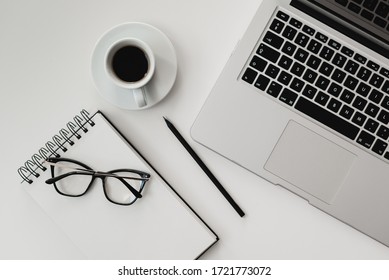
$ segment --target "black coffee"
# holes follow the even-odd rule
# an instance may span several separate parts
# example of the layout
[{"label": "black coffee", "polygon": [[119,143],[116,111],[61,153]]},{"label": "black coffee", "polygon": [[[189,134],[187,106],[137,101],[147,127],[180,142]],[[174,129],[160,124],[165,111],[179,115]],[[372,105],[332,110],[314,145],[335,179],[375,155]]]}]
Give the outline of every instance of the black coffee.
[{"label": "black coffee", "polygon": [[148,71],[149,65],[146,55],[142,50],[137,47],[133,46],[126,46],[121,48],[113,55],[112,62],[112,68],[114,72],[118,78],[125,82],[136,82],[144,78]]}]

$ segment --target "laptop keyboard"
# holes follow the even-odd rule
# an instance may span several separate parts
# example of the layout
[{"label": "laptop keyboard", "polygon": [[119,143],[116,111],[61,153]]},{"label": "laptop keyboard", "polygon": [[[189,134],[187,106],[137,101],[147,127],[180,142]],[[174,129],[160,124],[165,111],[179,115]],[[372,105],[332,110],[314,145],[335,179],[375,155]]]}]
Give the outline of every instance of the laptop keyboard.
[{"label": "laptop keyboard", "polygon": [[361,17],[377,26],[377,27],[385,29],[389,31],[389,4],[387,0],[331,0],[329,1],[334,2],[346,8],[353,13],[360,15]]},{"label": "laptop keyboard", "polygon": [[355,51],[349,46],[340,43],[330,35],[317,30],[312,26],[280,10],[275,13],[263,35],[255,52],[250,58],[240,79],[250,84],[256,89],[292,109],[304,114],[346,137],[355,144],[389,163],[389,70],[378,63],[369,59],[361,53]]}]

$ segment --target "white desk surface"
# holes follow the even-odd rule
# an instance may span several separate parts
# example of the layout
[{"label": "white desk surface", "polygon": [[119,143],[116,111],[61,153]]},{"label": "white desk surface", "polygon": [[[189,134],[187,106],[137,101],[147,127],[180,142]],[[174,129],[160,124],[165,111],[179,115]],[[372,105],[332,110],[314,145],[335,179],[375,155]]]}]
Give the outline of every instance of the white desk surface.
[{"label": "white desk surface", "polygon": [[[76,259],[80,257],[70,241],[23,190],[16,170],[68,121],[83,108],[91,112],[100,109],[111,119],[219,235],[221,240],[202,259],[389,259],[389,248],[377,242],[309,205],[306,201],[279,187],[275,186],[237,166],[196,143],[190,137],[190,128],[229,56],[251,20],[262,0],[199,0],[193,1],[171,0],[104,0],[100,1],[20,0],[0,1],[0,56],[1,132],[0,239],[0,259]],[[174,87],[167,97],[155,107],[141,111],[127,111],[116,108],[101,98],[94,86],[90,71],[90,57],[96,41],[107,30],[122,22],[148,22],[163,31],[174,44],[178,59],[178,76]],[[166,127],[162,117],[167,115],[246,213],[241,219]]]}]

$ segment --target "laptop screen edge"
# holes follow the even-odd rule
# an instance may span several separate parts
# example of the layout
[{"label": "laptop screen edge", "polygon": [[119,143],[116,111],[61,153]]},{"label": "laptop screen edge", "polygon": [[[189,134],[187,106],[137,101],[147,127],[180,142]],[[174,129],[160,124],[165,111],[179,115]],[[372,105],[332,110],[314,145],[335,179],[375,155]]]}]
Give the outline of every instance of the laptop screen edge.
[{"label": "laptop screen edge", "polygon": [[320,21],[326,24],[332,28],[356,41],[378,53],[383,56],[389,59],[389,48],[388,46],[389,42],[382,38],[376,36],[367,30],[362,30],[360,26],[357,26],[351,23],[345,18],[333,13],[331,10],[319,3],[314,0],[291,0],[291,6],[298,9]]}]

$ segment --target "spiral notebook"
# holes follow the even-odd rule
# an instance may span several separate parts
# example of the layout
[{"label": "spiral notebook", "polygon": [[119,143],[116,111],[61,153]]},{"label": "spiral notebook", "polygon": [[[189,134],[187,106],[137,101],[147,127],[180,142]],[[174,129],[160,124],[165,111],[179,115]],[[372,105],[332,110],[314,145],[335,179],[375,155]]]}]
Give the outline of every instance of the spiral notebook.
[{"label": "spiral notebook", "polygon": [[[79,249],[86,259],[197,259],[219,239],[215,233],[178,194],[171,186],[149,163],[138,151],[100,111],[91,116],[84,110],[63,128],[21,167],[18,171],[23,180],[22,186],[57,224]],[[85,195],[78,197],[69,197],[58,194],[53,186],[44,182],[51,177],[50,168],[44,163],[47,157],[71,158],[82,162],[95,170],[107,171],[119,168],[128,168],[140,170],[150,174],[150,178],[143,190],[142,197],[133,204],[128,206],[122,206],[114,204],[108,201],[104,194],[101,180],[96,180]]]}]

